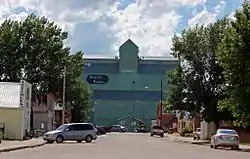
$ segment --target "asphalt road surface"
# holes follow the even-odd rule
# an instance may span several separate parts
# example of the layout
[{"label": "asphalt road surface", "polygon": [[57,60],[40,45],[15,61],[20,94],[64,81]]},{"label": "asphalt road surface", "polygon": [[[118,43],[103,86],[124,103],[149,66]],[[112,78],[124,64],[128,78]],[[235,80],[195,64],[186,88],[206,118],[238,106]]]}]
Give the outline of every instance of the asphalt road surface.
[{"label": "asphalt road surface", "polygon": [[10,152],[0,153],[0,159],[81,159],[85,158],[92,159],[159,159],[218,159],[250,159],[250,153],[234,151],[230,150],[212,149],[206,146],[184,144],[178,143],[174,143],[166,138],[150,137],[149,134],[130,134],[122,133],[120,134],[108,134],[104,136],[99,137],[98,140],[90,144],[84,143],[79,144],[75,142],[66,142],[62,144],[50,144],[37,148],[14,151]]}]

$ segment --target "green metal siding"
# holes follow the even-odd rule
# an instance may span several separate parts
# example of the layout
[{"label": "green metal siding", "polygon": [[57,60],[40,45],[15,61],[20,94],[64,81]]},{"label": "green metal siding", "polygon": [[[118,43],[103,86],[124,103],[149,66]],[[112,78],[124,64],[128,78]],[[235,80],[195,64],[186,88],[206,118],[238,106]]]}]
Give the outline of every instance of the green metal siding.
[{"label": "green metal siding", "polygon": [[[153,101],[101,101],[95,100],[95,102],[94,109],[95,107],[94,121],[99,125],[110,125],[117,124],[119,118],[126,117],[124,116],[130,115],[141,120],[146,124],[150,124],[151,120],[155,119],[156,115],[156,103]],[[131,122],[130,125],[129,123],[130,127],[127,129],[132,130],[133,130],[134,126],[133,127]]]},{"label": "green metal siding", "polygon": [[[115,74],[102,73],[102,75],[107,75],[109,78],[109,83],[105,84],[106,85],[94,84],[93,84],[89,86],[93,89],[102,90],[142,90],[146,91],[145,87],[147,86],[149,91],[160,91],[160,82],[162,77],[163,79],[163,84],[164,88],[167,87],[166,78],[167,77],[165,74],[163,75],[141,74],[131,74],[127,73],[123,74],[119,73]],[[90,75],[90,74],[84,74],[84,80],[86,81],[87,76]],[[95,74],[97,73],[92,72],[91,74]],[[135,81],[135,84],[132,83],[132,81]]]},{"label": "green metal siding", "polygon": [[142,59],[138,58],[138,48],[130,39],[119,48],[119,57],[112,59],[85,59],[85,68],[83,71],[83,79],[86,81],[88,75],[104,75],[108,76],[108,83],[102,84],[88,84],[93,91],[94,105],[93,121],[98,125],[105,125],[110,126],[114,124],[121,124],[126,126],[131,132],[139,123],[140,120],[149,127],[151,123],[151,120],[155,120],[156,116],[156,103],[161,99],[161,80],[162,78],[163,92],[167,87],[167,72],[175,67],[175,61],[151,60]]}]

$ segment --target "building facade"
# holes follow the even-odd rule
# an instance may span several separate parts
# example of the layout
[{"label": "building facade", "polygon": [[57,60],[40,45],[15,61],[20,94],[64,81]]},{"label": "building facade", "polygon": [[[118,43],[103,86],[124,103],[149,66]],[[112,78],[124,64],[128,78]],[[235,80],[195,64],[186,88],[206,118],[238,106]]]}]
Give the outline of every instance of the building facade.
[{"label": "building facade", "polygon": [[[32,126],[33,130],[37,130],[46,131],[44,132],[50,131],[54,129],[54,125],[56,121],[55,118],[56,98],[54,94],[52,93],[47,93],[49,94],[45,94],[42,96],[38,96],[32,100],[32,109],[33,113],[32,120],[33,121]],[[60,122],[60,119],[59,121],[56,122]]]},{"label": "building facade", "polygon": [[161,57],[143,57],[139,56],[139,47],[129,39],[119,48],[119,56],[109,58],[107,57],[103,58],[91,57],[84,57],[85,65],[83,75],[84,80],[88,83],[93,92],[94,103],[93,116],[94,122],[98,125],[107,125],[120,124],[126,126],[131,131],[141,123],[150,126],[152,120],[155,120],[156,116],[156,104],[161,99],[162,93],[167,89],[167,72],[176,67],[177,60],[173,58]]},{"label": "building facade", "polygon": [[31,95],[32,85],[29,83],[21,79],[20,83],[10,82],[0,82],[0,124],[4,134],[4,138],[9,139],[17,140],[21,140],[26,136],[26,132],[30,132],[30,125],[31,103]]}]

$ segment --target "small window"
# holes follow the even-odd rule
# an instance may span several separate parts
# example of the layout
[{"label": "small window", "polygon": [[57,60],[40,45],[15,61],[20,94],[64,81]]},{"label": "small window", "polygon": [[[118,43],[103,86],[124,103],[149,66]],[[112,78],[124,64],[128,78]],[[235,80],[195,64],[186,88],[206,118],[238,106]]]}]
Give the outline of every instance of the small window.
[{"label": "small window", "polygon": [[159,130],[163,130],[164,129],[160,126],[154,126],[151,128]]},{"label": "small window", "polygon": [[30,97],[30,88],[27,88],[26,95],[26,100],[31,100],[29,99]]},{"label": "small window", "polygon": [[93,126],[89,124],[77,124],[76,127],[76,131],[89,130],[93,130]]},{"label": "small window", "polygon": [[220,130],[219,133],[222,134],[236,135],[236,132],[232,130]]},{"label": "small window", "polygon": [[68,131],[75,131],[76,130],[76,126],[74,125],[69,125],[67,128]]},{"label": "small window", "polygon": [[93,130],[93,126],[89,124],[84,124],[84,125],[86,129],[84,130]]}]

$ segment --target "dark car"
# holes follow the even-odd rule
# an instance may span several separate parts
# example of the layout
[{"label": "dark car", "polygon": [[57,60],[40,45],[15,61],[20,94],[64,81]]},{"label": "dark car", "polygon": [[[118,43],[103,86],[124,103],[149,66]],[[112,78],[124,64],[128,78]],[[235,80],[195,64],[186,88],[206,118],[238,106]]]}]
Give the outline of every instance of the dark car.
[{"label": "dark car", "polygon": [[160,126],[153,126],[151,129],[150,137],[151,135],[153,137],[155,135],[162,137],[164,137],[164,129]]},{"label": "dark car", "polygon": [[98,130],[97,135],[102,135],[106,134],[106,133],[105,129],[101,126],[96,126],[97,132]]},{"label": "dark car", "polygon": [[147,130],[146,126],[142,125],[144,126],[140,126],[136,128],[135,128],[134,132],[136,132],[141,133],[139,132],[145,133],[149,131]]},{"label": "dark car", "polygon": [[127,131],[127,130],[124,126],[118,125],[113,125],[110,130],[112,132],[123,132],[123,133]]},{"label": "dark car", "polygon": [[103,130],[107,133],[112,132],[110,131],[111,127],[112,126],[98,126],[101,127],[103,129],[105,129]]}]

